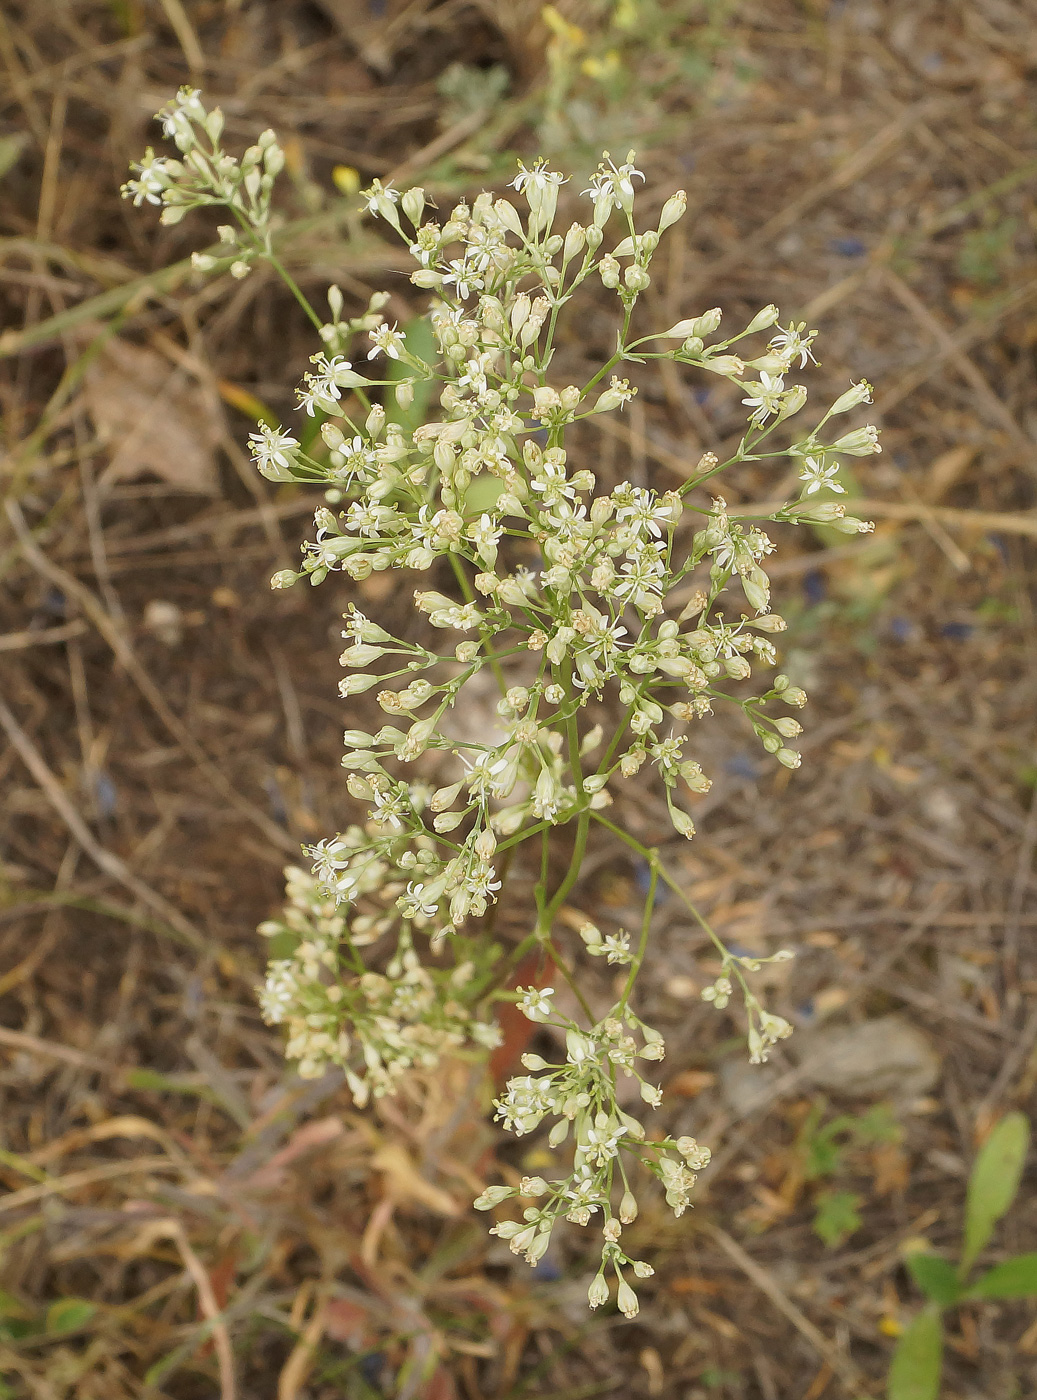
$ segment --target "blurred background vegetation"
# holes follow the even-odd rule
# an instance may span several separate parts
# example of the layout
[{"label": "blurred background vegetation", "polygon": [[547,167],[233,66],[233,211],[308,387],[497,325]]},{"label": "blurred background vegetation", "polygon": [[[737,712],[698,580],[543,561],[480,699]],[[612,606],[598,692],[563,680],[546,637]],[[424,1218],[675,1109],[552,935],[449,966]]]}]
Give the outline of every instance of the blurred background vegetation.
[{"label": "blurred background vegetation", "polygon": [[[1037,28],[1026,0],[140,0],[9,0],[0,13],[0,409],[3,414],[0,691],[0,1397],[101,1400],[425,1397],[436,1400],[661,1396],[677,1400],[819,1400],[880,1395],[893,1346],[917,1306],[904,1254],[955,1250],[969,1165],[995,1122],[1037,1089],[1037,647],[1032,586],[1037,517]],[[487,1236],[467,1204],[482,1182],[544,1167],[542,1144],[502,1150],[485,1113],[491,1085],[523,1049],[514,1027],[490,1068],[462,1062],[359,1115],[338,1078],[300,1084],[254,1007],[264,951],[253,927],[278,907],[285,860],[357,815],[340,781],[337,616],[358,591],[368,610],[401,608],[388,578],[271,595],[269,573],[293,563],[314,497],[255,477],[241,446],[256,420],[287,418],[312,345],[310,327],[272,276],[209,281],[191,272],[189,254],[212,236],[202,220],[167,229],[117,198],[129,162],[160,137],[150,116],[184,82],[224,108],[229,143],[275,126],[289,155],[278,246],[312,299],[336,281],[356,309],[382,286],[401,325],[421,311],[404,252],[359,216],[356,189],[374,177],[424,184],[440,204],[512,178],[515,157],[542,154],[572,173],[570,207],[602,151],[636,149],[651,201],[685,187],[690,204],[650,293],[661,325],[718,305],[737,320],[768,302],[820,329],[819,366],[806,380],[820,401],[863,375],[873,382],[885,449],[845,478],[876,535],[781,538],[775,604],[790,620],[784,668],[814,691],[801,773],[766,769],[738,729],[715,724],[703,760],[718,780],[695,814],[701,835],[679,853],[690,891],[731,943],[763,952],[788,943],[800,955],[770,996],[799,1032],[771,1067],[745,1067],[737,1030],[696,998],[715,970],[678,906],[660,905],[649,1018],[668,1034],[663,1123],[715,1147],[697,1210],[679,1221],[645,1210],[632,1243],[658,1266],[636,1321],[587,1315],[584,1249],[576,1229],[534,1273]],[[617,421],[586,429],[587,462],[602,477],[668,485],[740,430],[737,397],[665,366]],[[1037,1354],[1032,1305],[983,1301],[950,1312],[943,1396],[987,1400],[1029,1395]],[[628,919],[642,871],[594,848],[578,897],[603,926]],[[1036,1246],[1032,1172],[983,1263]],[[665,812],[634,790],[625,818],[648,842],[664,840]],[[564,354],[577,366],[610,332],[594,306]],[[728,497],[764,499],[775,484],[746,470]],[[525,931],[521,879],[498,932]]]}]

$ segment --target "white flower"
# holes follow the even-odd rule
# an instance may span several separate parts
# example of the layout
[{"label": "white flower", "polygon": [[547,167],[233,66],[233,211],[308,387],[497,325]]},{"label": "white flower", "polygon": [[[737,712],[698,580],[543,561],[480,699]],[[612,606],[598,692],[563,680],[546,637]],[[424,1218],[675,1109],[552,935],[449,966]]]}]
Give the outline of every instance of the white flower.
[{"label": "white flower", "polygon": [[623,1126],[615,1127],[607,1125],[600,1128],[594,1127],[587,1129],[580,1144],[589,1160],[598,1166],[602,1166],[618,1157],[619,1153],[618,1145],[624,1136]]},{"label": "white flower", "polygon": [[672,524],[673,505],[660,499],[656,493],[639,487],[629,487],[625,483],[612,492],[614,499],[625,502],[616,511],[616,521],[625,522],[637,533],[646,531],[656,538],[661,538],[663,527]]},{"label": "white flower", "polygon": [[507,184],[521,194],[530,191],[545,194],[551,186],[559,186],[568,181],[560,173],[548,170],[546,159],[541,158],[536,161],[531,169],[527,169],[523,161],[519,161],[520,172]]},{"label": "white flower", "polygon": [[484,283],[476,268],[465,259],[452,259],[448,264],[449,271],[443,278],[444,286],[455,285],[458,297],[462,300],[467,299],[474,291],[483,289]]},{"label": "white flower", "polygon": [[805,495],[809,496],[823,488],[827,488],[837,493],[845,493],[845,488],[835,480],[839,467],[837,462],[826,466],[823,460],[807,456],[799,479],[805,483]]},{"label": "white flower", "polygon": [[554,994],[554,990],[551,986],[540,989],[531,986],[524,990],[520,988],[516,990],[522,993],[518,1005],[521,1012],[529,1019],[533,1021],[543,1021],[553,1013],[553,1007],[550,999]]},{"label": "white flower", "polygon": [[351,364],[339,355],[329,359],[324,354],[313,357],[319,371],[307,373],[303,378],[307,387],[296,391],[299,401],[298,408],[303,408],[311,418],[318,407],[327,412],[333,412],[337,401],[341,400],[341,389],[337,381],[339,376],[345,376],[351,369]]},{"label": "white flower", "polygon": [[617,167],[606,152],[604,160],[591,180],[591,186],[581,193],[589,196],[594,203],[599,216],[616,204],[627,211],[632,207],[635,193],[633,183],[635,177],[644,181],[644,174],[629,161]]},{"label": "white flower", "polygon": [[438,910],[438,897],[435,901],[425,894],[425,887],[421,884],[416,884],[412,882],[407,885],[407,895],[415,912],[429,918],[434,917]]},{"label": "white flower", "polygon": [[804,334],[806,323],[791,324],[787,329],[778,328],[778,333],[770,340],[768,348],[788,363],[790,368],[798,355],[800,368],[804,368],[808,361],[817,364],[810,347],[818,332],[814,331]]},{"label": "white flower", "polygon": [[259,470],[274,468],[290,469],[294,459],[294,452],[300,445],[298,441],[280,428],[275,429],[266,423],[259,425],[259,431],[249,435],[252,457]]},{"label": "white flower", "polygon": [[778,375],[773,376],[766,371],[761,371],[760,381],[746,385],[752,392],[752,396],[743,399],[741,403],[754,409],[750,419],[759,425],[770,416],[779,412],[781,407],[781,396],[784,390],[784,382],[782,376]]},{"label": "white flower", "polygon": [[368,189],[360,192],[366,201],[366,212],[387,218],[389,212],[394,213],[393,206],[400,200],[400,193],[392,187],[383,187],[380,180],[376,178]]},{"label": "white flower", "polygon": [[473,896],[483,898],[493,894],[501,888],[501,881],[494,878],[496,872],[492,866],[484,865],[468,875],[466,882],[466,887]]},{"label": "white flower", "polygon": [[149,147],[142,162],[134,164],[132,168],[138,172],[139,178],[130,180],[120,189],[124,198],[132,197],[134,205],[138,208],[144,200],[155,205],[161,205],[163,192],[174,184],[174,179],[169,171],[167,160],[155,156]]},{"label": "white flower", "polygon": [[400,360],[401,348],[405,347],[405,338],[394,322],[392,328],[384,324],[378,327],[369,334],[374,345],[366,357],[369,361],[375,359],[379,354],[384,352],[389,359]]}]

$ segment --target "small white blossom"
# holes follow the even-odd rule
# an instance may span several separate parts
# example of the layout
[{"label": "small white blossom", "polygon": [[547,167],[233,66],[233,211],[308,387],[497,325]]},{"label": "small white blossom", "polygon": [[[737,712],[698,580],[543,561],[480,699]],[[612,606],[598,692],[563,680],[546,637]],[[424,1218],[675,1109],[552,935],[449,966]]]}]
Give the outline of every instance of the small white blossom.
[{"label": "small white blossom", "polygon": [[759,382],[749,382],[746,386],[751,392],[750,396],[742,399],[743,404],[753,409],[751,417],[754,423],[761,424],[769,417],[780,412],[782,403],[782,395],[784,391],[784,381],[782,375],[772,375],[766,371],[761,371]]},{"label": "small white blossom", "polygon": [[805,459],[803,469],[800,474],[800,480],[805,483],[804,495],[811,495],[825,487],[837,493],[845,493],[845,489],[836,479],[839,468],[838,463],[825,465],[823,460],[808,455]]}]

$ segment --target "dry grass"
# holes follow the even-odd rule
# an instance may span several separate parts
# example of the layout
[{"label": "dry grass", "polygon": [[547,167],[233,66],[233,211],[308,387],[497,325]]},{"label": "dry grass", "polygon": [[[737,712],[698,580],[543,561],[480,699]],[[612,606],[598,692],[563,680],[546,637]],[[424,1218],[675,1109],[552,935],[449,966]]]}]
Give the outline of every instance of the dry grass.
[{"label": "dry grass", "polygon": [[[333,277],[357,303],[387,284],[401,320],[418,309],[400,262],[330,191],[335,164],[421,176],[440,197],[499,180],[543,103],[546,35],[533,3],[69,0],[50,6],[10,3],[0,17],[4,133],[25,143],[0,186],[5,522],[1,616],[0,964],[1,1394],[47,1400],[421,1396],[430,1400],[589,1396],[809,1400],[879,1394],[894,1331],[913,1306],[899,1251],[911,1236],[953,1246],[971,1151],[997,1113],[1033,1102],[1036,1080],[1037,637],[1031,593],[1037,469],[1035,31],[1024,1],[827,5],[819,1],[662,6],[689,16],[668,52],[597,118],[576,107],[577,137],[633,125],[651,191],[687,187],[692,211],[653,292],[660,319],[721,305],[735,317],[771,300],[822,329],[818,396],[863,374],[873,381],[886,451],[861,465],[857,482],[880,526],[867,541],[783,538],[777,598],[792,622],[788,667],[815,687],[803,772],[773,774],[732,727],[713,729],[715,787],[695,815],[701,834],[683,860],[691,893],[730,936],[753,948],[791,941],[801,954],[777,998],[808,1028],[899,1012],[925,1032],[942,1061],[938,1087],[902,1119],[900,1141],[849,1153],[837,1185],[861,1196],[861,1228],[831,1249],[811,1233],[813,1187],[803,1179],[802,1128],[816,1094],[790,1055],[754,1106],[731,1090],[735,1028],[693,998],[709,958],[675,905],[661,905],[650,1011],[669,1039],[667,1121],[720,1147],[698,1210],[675,1227],[661,1209],[641,1217],[635,1242],[657,1258],[655,1292],[634,1324],[587,1315],[578,1231],[534,1275],[497,1247],[466,1208],[476,1182],[535,1163],[499,1150],[478,1069],[462,1064],[375,1113],[355,1114],[340,1083],[293,1081],[252,999],[263,956],[253,926],[276,906],[284,859],[352,815],[336,769],[343,718],[333,637],[346,586],[271,595],[265,580],[292,557],[312,501],[254,480],[239,448],[257,402],[285,414],[311,342],[294,304],[262,273],[236,285],[197,282],[182,262],[202,236],[189,226],[162,231],[115,196],[127,163],[153,135],[148,116],[189,77],[225,106],[233,139],[272,123],[287,138],[293,176],[283,243],[292,268],[317,295]],[[643,389],[616,431],[586,430],[600,474],[664,482],[738,429],[737,403],[672,375]],[[946,1396],[979,1400],[1027,1394],[1037,1335],[1023,1303],[962,1310],[953,1324]],[[628,918],[639,874],[599,844],[574,899],[603,920]],[[435,82],[455,61],[508,70],[511,95],[494,106],[442,110]],[[113,410],[112,336],[140,408],[140,436],[100,442]],[[665,839],[665,815],[633,789],[625,818],[650,841]],[[1034,1249],[1037,1215],[1025,1192],[1001,1243]],[[591,314],[564,354],[576,365],[609,330]],[[728,493],[777,494],[778,483],[746,473]],[[592,34],[596,5],[558,6]],[[523,921],[520,884],[502,936]],[[395,606],[369,582],[371,608]]]}]

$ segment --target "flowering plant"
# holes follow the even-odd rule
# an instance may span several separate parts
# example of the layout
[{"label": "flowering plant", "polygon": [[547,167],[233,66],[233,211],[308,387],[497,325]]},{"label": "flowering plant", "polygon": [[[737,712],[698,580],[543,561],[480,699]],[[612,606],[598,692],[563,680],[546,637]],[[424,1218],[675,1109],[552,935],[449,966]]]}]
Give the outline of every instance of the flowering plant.
[{"label": "flowering plant", "polygon": [[[284,272],[323,341],[299,392],[299,408],[321,423],[315,448],[285,429],[262,426],[251,436],[257,470],[274,482],[321,483],[326,493],[300,567],[274,576],[275,589],[341,572],[357,582],[386,569],[415,578],[414,604],[423,622],[398,637],[351,604],[344,618],[343,699],[374,690],[385,724],[345,730],[347,790],[368,808],[366,822],[308,848],[313,872],[290,869],[285,917],[260,927],[292,951],[272,960],[261,1000],[266,1019],[288,1027],[287,1053],[306,1077],[340,1065],[358,1103],[392,1090],[402,1073],[470,1043],[492,1045],[496,1028],[483,1016],[494,998],[513,997],[530,1021],[555,1030],[556,1062],[530,1052],[494,1106],[505,1129],[522,1136],[551,1119],[550,1146],[572,1141],[571,1164],[555,1179],[487,1187],[475,1204],[482,1210],[524,1197],[524,1215],[493,1228],[532,1264],[545,1254],[557,1218],[602,1225],[601,1267],[589,1291],[591,1307],[606,1301],[613,1272],[621,1311],[632,1317],[638,1306],[631,1281],[653,1271],[624,1252],[621,1227],[636,1217],[636,1164],[655,1177],[678,1216],[709,1153],[690,1138],[652,1140],[617,1100],[617,1075],[634,1076],[645,1104],[657,1106],[662,1092],[641,1072],[664,1057],[663,1038],[634,1011],[636,980],[648,949],[659,882],[687,903],[680,881],[610,813],[614,790],[645,768],[654,770],[677,833],[695,835],[680,794],[708,790],[696,729],[717,705],[738,705],[767,754],[795,769],[800,722],[776,708],[801,709],[807,696],[780,673],[748,695],[753,670],[772,671],[784,620],[772,611],[765,562],[773,547],[760,521],[822,522],[850,535],[872,528],[817,492],[833,482],[839,456],[879,452],[873,426],[830,436],[829,422],[869,399],[869,385],[854,384],[810,427],[779,446],[772,435],[803,410],[808,392],[788,377],[809,363],[815,333],[766,306],[739,332],[719,339],[719,309],[640,335],[631,328],[661,238],[687,211],[683,191],[672,195],[646,229],[635,222],[637,169],[606,155],[586,190],[589,218],[555,231],[562,177],[539,160],[512,181],[518,201],[483,193],[434,220],[424,190],[370,186],[366,207],[405,240],[417,264],[410,281],[430,294],[431,354],[381,314],[388,297],[375,296],[363,316],[343,321],[343,293],[329,289],[330,318],[319,317]],[[664,492],[624,482],[598,494],[594,471],[571,463],[565,439],[575,424],[623,408],[637,390],[617,371],[664,358],[732,383],[749,411],[746,431],[728,462],[706,452],[680,488]],[[196,206],[221,205],[232,212],[218,252],[195,255],[198,269],[246,276],[257,257],[278,263],[270,193],[284,157],[270,131],[238,161],[220,148],[222,120],[186,88],[160,116],[183,159],[145,158],[123,192],[162,205],[166,223]],[[578,929],[576,952],[628,969],[619,998],[603,1018],[591,1013],[557,918],[577,882],[592,827],[605,829],[647,863],[647,895],[639,934],[604,935],[588,917]],[[617,349],[582,385],[551,382],[557,334],[570,302],[596,281],[617,299]],[[763,960],[731,952],[689,904],[718,950],[723,970],[702,997],[722,1009],[737,989],[745,1004],[751,1060],[758,1063],[792,1027],[762,1007],[748,980]],[[526,937],[505,954],[480,923],[498,897],[515,849],[529,841],[541,847],[534,916]],[[731,510],[712,484],[733,463],[791,459],[799,470],[800,498],[768,512]],[[550,986],[503,991],[525,955],[541,948],[569,987],[582,1019],[562,1011]],[[455,716],[487,679],[498,689],[495,734],[466,731]],[[358,334],[370,345],[359,368],[344,353]],[[414,427],[408,415],[435,390],[439,399]],[[552,856],[560,843],[569,853],[564,873],[555,876]]]}]

